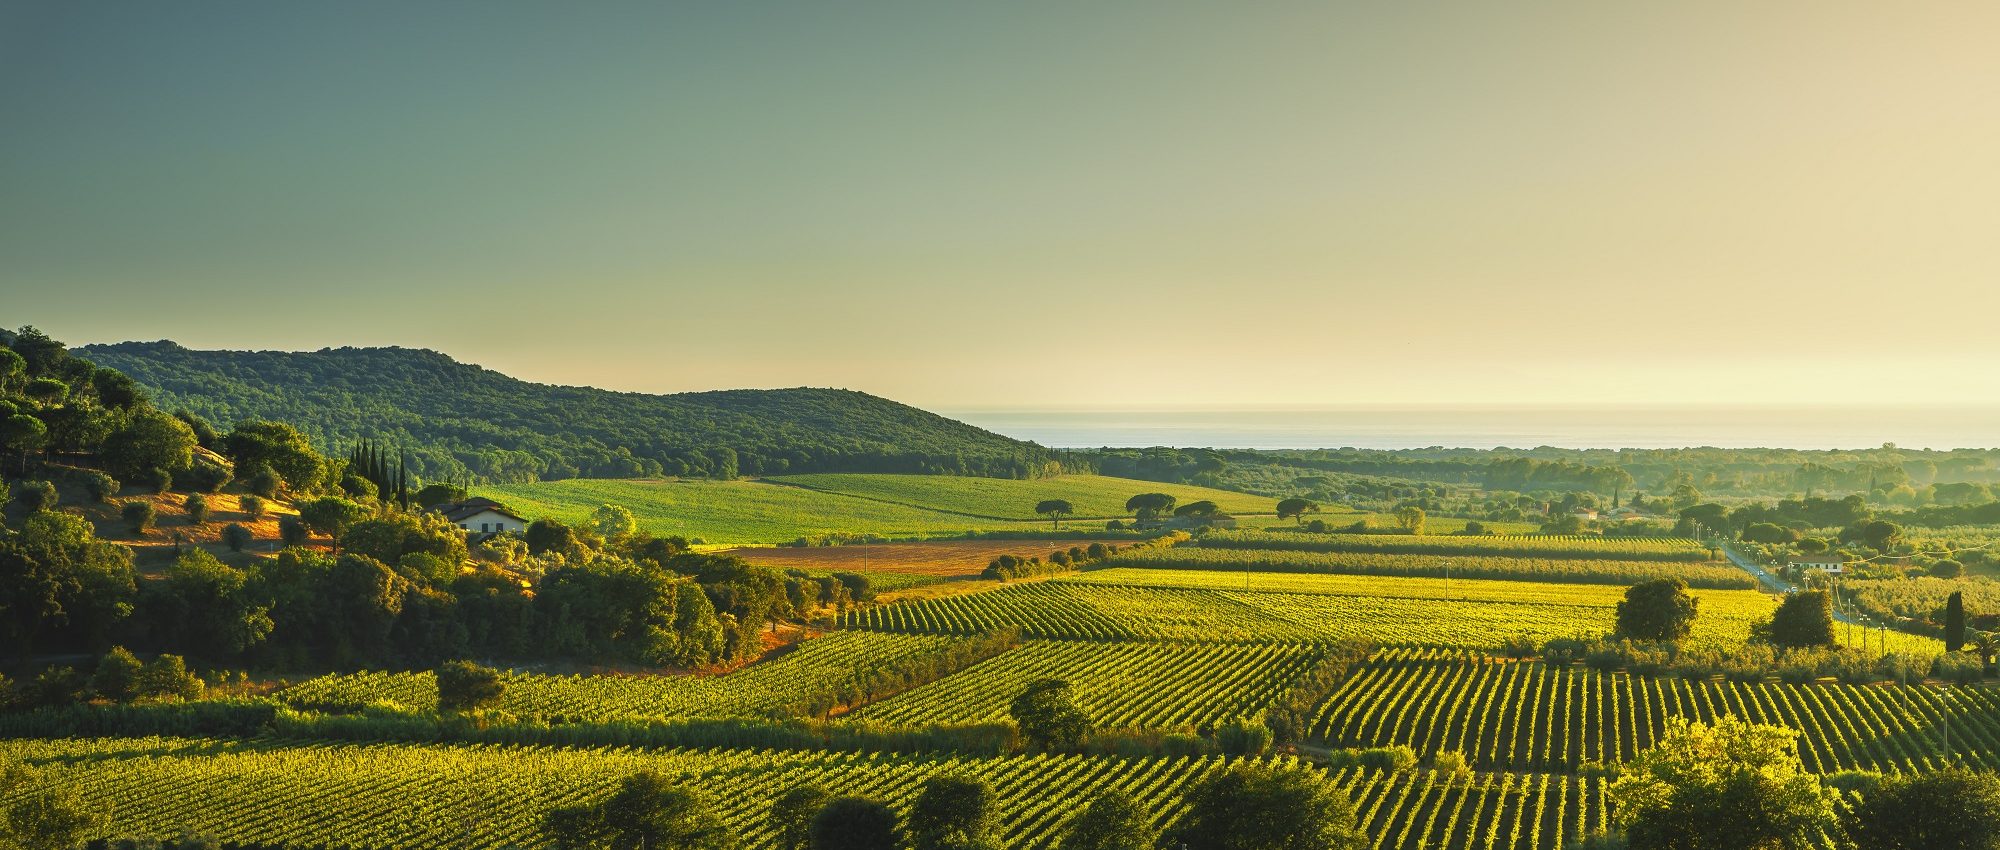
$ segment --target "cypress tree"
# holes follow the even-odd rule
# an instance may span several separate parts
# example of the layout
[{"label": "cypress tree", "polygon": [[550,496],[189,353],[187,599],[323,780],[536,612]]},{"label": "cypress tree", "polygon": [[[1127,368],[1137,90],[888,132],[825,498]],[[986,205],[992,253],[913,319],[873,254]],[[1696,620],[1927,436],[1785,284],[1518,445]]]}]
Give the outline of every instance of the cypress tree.
[{"label": "cypress tree", "polygon": [[1946,652],[1957,652],[1964,646],[1965,614],[1962,593],[1955,590],[1948,598],[1944,620],[1944,640]]}]

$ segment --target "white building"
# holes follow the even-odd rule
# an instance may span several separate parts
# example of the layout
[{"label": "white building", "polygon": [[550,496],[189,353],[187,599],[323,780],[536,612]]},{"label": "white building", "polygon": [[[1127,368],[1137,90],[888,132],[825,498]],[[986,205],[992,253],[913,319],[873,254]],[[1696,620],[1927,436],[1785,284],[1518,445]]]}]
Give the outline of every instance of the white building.
[{"label": "white building", "polygon": [[1841,575],[1844,571],[1845,558],[1838,555],[1805,555],[1791,559],[1791,565],[1801,570],[1818,570],[1833,575]]},{"label": "white building", "polygon": [[470,533],[487,535],[506,532],[523,533],[528,523],[525,519],[513,513],[502,505],[489,499],[475,497],[464,501],[439,505],[433,508],[454,524]]}]

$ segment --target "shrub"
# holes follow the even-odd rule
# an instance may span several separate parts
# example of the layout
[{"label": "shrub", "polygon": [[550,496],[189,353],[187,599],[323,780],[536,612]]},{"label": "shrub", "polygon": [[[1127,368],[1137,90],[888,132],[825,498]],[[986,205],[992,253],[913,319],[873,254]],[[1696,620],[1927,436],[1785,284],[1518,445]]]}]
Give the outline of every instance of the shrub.
[{"label": "shrub", "polygon": [[1543,646],[1541,653],[1544,663],[1550,667],[1559,668],[1567,667],[1582,659],[1589,650],[1589,644],[1585,641],[1573,638],[1558,638],[1547,641]]},{"label": "shrub", "polygon": [[155,699],[176,699],[187,701],[198,699],[204,689],[201,680],[186,669],[185,661],[180,655],[162,654],[144,665],[137,677],[137,695],[142,698]]},{"label": "shrub", "polygon": [[285,515],[280,518],[278,525],[281,540],[284,546],[295,546],[302,545],[309,540],[310,534],[304,522],[297,515]]},{"label": "shrub", "polygon": [[1439,751],[1432,756],[1432,770],[1435,777],[1456,784],[1463,783],[1471,778],[1471,766],[1463,754],[1456,751]]},{"label": "shrub", "polygon": [[92,675],[89,686],[92,693],[98,697],[116,702],[127,702],[138,696],[138,685],[143,666],[136,657],[122,646],[111,649],[98,663]]},{"label": "shrub", "polygon": [[1230,756],[1254,756],[1263,754],[1270,748],[1274,737],[1272,730],[1260,719],[1248,717],[1236,717],[1215,728],[1215,737],[1218,745],[1224,754]]},{"label": "shrub", "polygon": [[1365,769],[1378,772],[1394,772],[1406,770],[1414,767],[1418,760],[1415,751],[1405,745],[1364,749],[1358,752],[1355,758],[1356,764]]},{"label": "shrub", "polygon": [[1932,672],[1934,676],[1950,683],[1963,685],[1980,683],[1984,676],[1984,665],[1981,659],[1970,653],[1958,652],[1941,655],[1934,664]]},{"label": "shrub", "polygon": [[276,498],[284,480],[267,464],[258,461],[252,468],[248,477],[244,479],[246,487],[254,494],[265,499]]},{"label": "shrub", "polygon": [[200,493],[192,493],[185,498],[183,506],[190,524],[201,524],[205,522],[209,514],[209,507],[206,496]]},{"label": "shrub", "polygon": [[142,534],[149,530],[153,527],[156,517],[156,510],[150,502],[142,500],[133,500],[125,503],[121,509],[121,516],[126,523],[130,531],[135,534]]},{"label": "shrub", "polygon": [[476,709],[498,707],[506,687],[496,670],[464,661],[451,661],[439,666],[435,672],[439,697],[439,711],[468,711]]},{"label": "shrub", "polygon": [[153,467],[141,472],[135,479],[135,483],[153,494],[163,494],[171,490],[174,479],[172,474],[168,470],[158,467]]},{"label": "shrub", "polygon": [[1500,649],[1501,654],[1506,657],[1521,660],[1533,657],[1538,653],[1538,646],[1533,637],[1525,635],[1520,635],[1503,639]]},{"label": "shrub", "polygon": [[92,500],[102,503],[108,503],[113,500],[122,487],[121,483],[111,476],[105,473],[97,471],[92,471],[83,475],[82,479],[84,488]]},{"label": "shrub", "polygon": [[252,543],[254,536],[250,529],[238,523],[230,523],[222,529],[221,537],[222,541],[232,552],[241,552]]},{"label": "shrub", "polygon": [[191,490],[208,493],[216,493],[232,481],[233,477],[228,469],[212,463],[198,463],[181,475],[182,485]]},{"label": "shrub", "polygon": [[262,518],[268,510],[268,504],[264,498],[254,495],[245,495],[239,498],[239,508],[246,517],[253,520]]},{"label": "shrub", "polygon": [[41,480],[20,482],[15,488],[13,494],[14,501],[25,512],[29,513],[54,508],[58,501],[57,491],[53,483]]}]

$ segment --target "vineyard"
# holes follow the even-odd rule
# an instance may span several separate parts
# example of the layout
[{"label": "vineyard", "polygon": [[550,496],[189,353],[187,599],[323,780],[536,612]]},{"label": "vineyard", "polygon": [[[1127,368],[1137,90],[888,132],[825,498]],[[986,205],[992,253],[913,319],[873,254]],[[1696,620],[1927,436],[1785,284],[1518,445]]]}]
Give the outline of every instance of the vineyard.
[{"label": "vineyard", "polygon": [[[1324,592],[1240,591],[1244,574],[1124,569],[1004,588],[995,591],[931,599],[847,612],[843,624],[857,628],[915,634],[971,634],[1003,627],[1019,627],[1025,637],[1052,639],[1265,642],[1364,640],[1386,645],[1495,648],[1508,638],[1598,637],[1612,629],[1617,590],[1600,586],[1483,582],[1436,591],[1399,584],[1442,580],[1374,578],[1385,590],[1371,595]],[[1736,646],[1747,639],[1752,619],[1770,614],[1770,599],[1750,591],[1701,591],[1702,597],[1730,600],[1703,611],[1691,640],[1695,645]],[[1135,575],[1143,580],[1205,582],[1207,587],[1136,586],[1112,583]],[[1266,588],[1280,581],[1355,581],[1357,577],[1268,574]],[[1520,596],[1575,593],[1582,602],[1520,601],[1490,587]]]},{"label": "vineyard", "polygon": [[1254,714],[1269,704],[1322,653],[1316,646],[1299,644],[1207,644],[1137,643],[1106,645],[1094,642],[1033,642],[960,673],[873,704],[854,713],[853,717],[896,724],[952,723],[1006,719],[1009,701],[1033,680],[1050,677],[1068,681],[1076,690],[1079,704],[1097,727],[1158,728],[1205,727],[1233,717]]},{"label": "vineyard", "polygon": [[1271,549],[1331,553],[1354,553],[1541,558],[1576,558],[1600,560],[1671,561],[1699,562],[1712,560],[1708,550],[1695,541],[1683,538],[1632,538],[1579,535],[1460,536],[1456,535],[1334,534],[1273,531],[1216,531],[1202,536],[1200,545],[1209,548]]},{"label": "vineyard", "polygon": [[[717,676],[645,676],[505,674],[504,710],[517,714],[592,721],[649,717],[748,717],[790,712],[817,693],[855,678],[856,671],[943,648],[952,643],[952,638],[848,631],[802,641],[797,648],[775,659]],[[417,710],[435,710],[438,694],[432,672],[403,673],[367,672],[317,677],[283,691],[279,697],[297,706],[342,709],[386,702]]]},{"label": "vineyard", "polygon": [[1322,707],[1311,734],[1332,746],[1408,745],[1420,753],[1459,751],[1477,767],[1506,770],[1572,769],[1585,762],[1624,762],[1650,746],[1669,716],[1689,716],[1706,722],[1725,714],[1800,731],[1799,752],[1808,769],[1820,772],[1859,769],[1892,771],[1940,767],[1947,762],[1941,725],[1948,719],[1954,755],[1968,765],[2000,768],[2000,695],[1982,688],[1848,686],[1836,684],[1739,683],[1548,668],[1536,661],[1502,661],[1468,653],[1434,650],[1389,650],[1363,666]]},{"label": "vineyard", "polygon": [[[709,789],[726,820],[751,848],[772,847],[775,836],[766,819],[771,799],[796,783],[814,781],[845,793],[875,795],[905,809],[926,776],[967,772],[992,782],[999,802],[996,835],[1007,848],[1049,848],[1083,799],[1103,789],[1132,793],[1163,824],[1177,816],[1182,792],[1225,763],[1217,757],[1131,759],[1054,756],[987,758],[709,750],[568,749],[532,747],[246,742],[199,739],[147,738],[3,742],[0,752],[46,766],[127,834],[169,836],[188,830],[226,842],[303,847],[413,848],[538,846],[538,820],[547,809],[602,797],[621,776],[646,768]],[[1356,799],[1363,821],[1381,848],[1453,848],[1457,850],[1560,850],[1606,818],[1601,780],[1559,776],[1503,774],[1450,778],[1424,772],[1393,774],[1345,772],[1335,778]]]},{"label": "vineyard", "polygon": [[1697,588],[1756,590],[1757,582],[1741,570],[1727,565],[1674,561],[1601,560],[1590,558],[1506,557],[1487,555],[1461,556],[1300,551],[1284,549],[1218,548],[1204,544],[1203,548],[1180,547],[1118,555],[1108,560],[1105,565],[1157,569],[1228,570],[1390,576],[1442,576],[1447,569],[1457,578],[1545,582],[1586,583],[1625,586],[1658,579],[1680,579]]}]

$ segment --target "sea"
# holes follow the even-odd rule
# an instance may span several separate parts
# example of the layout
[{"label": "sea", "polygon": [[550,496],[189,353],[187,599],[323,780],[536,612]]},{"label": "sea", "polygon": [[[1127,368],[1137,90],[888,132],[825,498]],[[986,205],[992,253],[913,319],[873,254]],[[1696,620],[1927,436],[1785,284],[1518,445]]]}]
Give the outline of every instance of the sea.
[{"label": "sea", "polygon": [[2000,405],[1975,407],[1859,406],[1623,406],[1345,407],[1270,409],[1154,409],[1098,410],[962,409],[944,414],[1001,434],[1055,448],[1133,447],[1157,446],[1276,449],[1342,448],[1401,449],[1436,447],[1459,448],[1671,448],[1703,446],[1726,448],[1860,449],[1892,444],[1909,449],[2000,448]]}]

